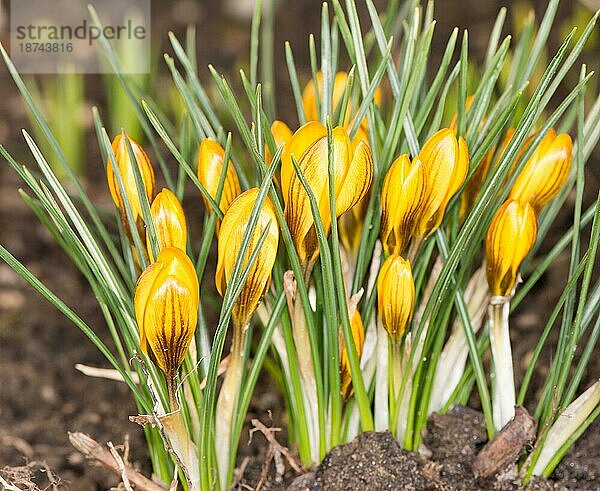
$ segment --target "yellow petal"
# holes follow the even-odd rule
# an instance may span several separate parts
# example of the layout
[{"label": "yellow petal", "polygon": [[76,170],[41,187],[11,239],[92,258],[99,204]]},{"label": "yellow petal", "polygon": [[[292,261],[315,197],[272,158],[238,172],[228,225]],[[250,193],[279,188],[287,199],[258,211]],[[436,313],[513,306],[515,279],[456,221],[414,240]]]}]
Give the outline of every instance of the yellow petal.
[{"label": "yellow petal", "polygon": [[392,340],[399,341],[402,337],[408,323],[412,317],[414,305],[414,286],[410,262],[398,255],[392,254],[383,264],[378,277],[378,311],[382,323]]},{"label": "yellow petal", "polygon": [[[287,124],[279,120],[275,120],[271,126],[271,131],[277,148],[284,146],[292,139],[293,133],[287,125]],[[265,160],[268,166],[270,165],[272,158],[269,148],[265,145]]]},{"label": "yellow petal", "polygon": [[295,172],[292,160],[292,154],[297,162],[299,162],[303,154],[320,139],[327,136],[327,129],[323,125],[316,121],[310,121],[298,129],[294,134],[284,149],[281,156],[281,185],[283,198],[286,204],[288,199],[290,182],[295,175]]},{"label": "yellow petal", "polygon": [[[198,179],[206,189],[212,198],[216,198],[219,182],[224,163],[225,152],[221,145],[216,141],[210,138],[206,138],[201,143],[198,152]],[[228,164],[224,185],[219,206],[222,212],[225,213],[231,203],[241,192],[240,186],[237,174],[230,160]],[[212,209],[207,200],[202,196],[208,211]]]},{"label": "yellow petal", "polygon": [[336,214],[339,216],[356,205],[365,197],[369,190],[372,182],[373,172],[373,162],[371,152],[368,145],[361,141],[356,148],[347,172],[341,187],[336,197]]},{"label": "yellow petal", "polygon": [[148,351],[146,334],[143,322],[140,321],[144,318],[146,309],[148,305],[148,300],[151,292],[155,287],[156,280],[163,266],[164,263],[154,262],[140,275],[136,287],[134,301],[134,308],[140,331],[140,345],[143,352],[148,355]]},{"label": "yellow petal", "polygon": [[572,160],[572,139],[567,133],[556,136],[554,130],[551,130],[540,143],[516,180],[509,196],[511,198],[529,202],[538,213],[558,194],[568,178],[570,172]]},{"label": "yellow petal", "polygon": [[533,207],[527,203],[509,199],[500,208],[495,215],[487,231],[485,245],[487,267],[486,271],[490,292],[495,296],[507,296],[513,289],[517,280],[518,271],[521,264],[535,243],[537,232],[537,221]]},{"label": "yellow petal", "polygon": [[[182,207],[176,196],[169,190],[164,188],[156,197],[152,203],[151,211],[156,231],[160,249],[167,247],[175,247],[183,251],[186,251],[187,235],[186,218]],[[154,260],[149,236],[147,232],[146,237],[147,249],[151,261]]]}]

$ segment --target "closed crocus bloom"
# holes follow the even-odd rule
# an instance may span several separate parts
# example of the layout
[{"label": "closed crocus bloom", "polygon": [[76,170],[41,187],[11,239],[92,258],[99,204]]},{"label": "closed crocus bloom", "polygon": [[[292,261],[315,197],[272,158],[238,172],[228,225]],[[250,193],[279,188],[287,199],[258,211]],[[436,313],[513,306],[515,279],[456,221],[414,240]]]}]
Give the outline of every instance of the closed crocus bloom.
[{"label": "closed crocus bloom", "polygon": [[383,246],[387,253],[401,254],[412,234],[426,196],[426,175],[423,163],[417,158],[411,163],[408,155],[403,154],[394,161],[384,179],[381,195],[382,218],[380,235]]},{"label": "closed crocus bloom", "polygon": [[[330,214],[327,129],[319,123],[314,121],[305,124],[295,133],[282,153],[281,184],[282,192],[285,203],[285,217],[298,252],[306,272],[317,257],[318,244],[308,196],[294,169],[292,158],[296,160],[298,165],[318,203],[320,216],[326,233],[329,231],[332,218]],[[332,133],[333,154],[335,179],[334,186],[337,218],[358,203],[367,193],[372,182],[373,164],[370,149],[364,141],[359,141],[354,149],[346,132],[343,127],[336,127]]]},{"label": "closed crocus bloom", "polygon": [[509,198],[500,208],[495,215],[488,229],[485,241],[485,245],[487,268],[486,272],[489,288],[492,295],[505,297],[512,291],[516,283],[519,267],[535,243],[537,232],[537,219],[533,208],[529,203]]},{"label": "closed crocus bloom", "polygon": [[[340,348],[340,363],[341,385],[341,391],[344,398],[349,397],[351,393],[351,376],[350,365],[346,348],[344,342],[343,337],[340,332],[339,340]],[[351,319],[351,328],[352,336],[356,349],[359,361],[362,354],[365,339],[363,322],[358,310],[355,311]]]},{"label": "closed crocus bloom", "polygon": [[195,269],[191,261],[182,250],[172,247],[165,247],[159,254],[157,260],[146,269],[139,278],[136,288],[134,301],[135,313],[140,331],[140,344],[142,349],[167,376],[168,381],[172,380],[183,360],[191,342],[196,326],[199,301],[199,285]]},{"label": "closed crocus bloom", "polygon": [[[206,138],[201,143],[198,152],[198,179],[206,189],[212,198],[216,198],[220,178],[224,162],[225,152],[222,146],[216,141],[210,138]],[[240,186],[237,174],[230,160],[227,169],[219,207],[224,214],[232,202],[241,192]],[[202,196],[208,211],[211,209],[210,203]]]},{"label": "closed crocus bloom", "polygon": [[410,263],[399,255],[392,254],[383,264],[378,277],[378,309],[381,322],[391,338],[395,342],[400,341],[413,314],[415,290]]},{"label": "closed crocus bloom", "polygon": [[427,195],[423,204],[422,213],[419,218],[416,235],[420,237],[426,237],[439,227],[443,219],[448,204],[450,200],[463,184],[469,170],[469,154],[465,140],[461,137],[457,137],[451,129],[446,128],[439,131],[427,140],[418,156],[425,166],[427,186]]},{"label": "closed crocus bloom", "polygon": [[[177,197],[168,189],[164,188],[160,193],[158,193],[151,206],[151,211],[159,245],[161,250],[166,247],[174,247],[184,251],[186,250],[187,233],[186,220],[182,206]],[[146,237],[148,254],[152,262],[154,259],[149,236],[147,232]]]},{"label": "closed crocus bloom", "polygon": [[556,196],[566,181],[570,173],[572,158],[572,140],[568,134],[556,134],[555,130],[551,129],[542,140],[526,164],[516,180],[509,196],[511,198],[529,202],[538,213]]},{"label": "closed crocus bloom", "polygon": [[[147,155],[141,146],[131,138],[121,133],[115,137],[112,143],[112,148],[123,184],[126,196],[129,203],[135,224],[139,231],[143,232],[143,216],[140,198],[136,184],[135,174],[126,143],[126,138],[128,138],[137,162],[147,199],[151,203],[155,194],[155,175],[151,164]],[[125,228],[126,233],[131,234],[126,212],[125,201],[118,183],[117,177],[114,171],[110,157],[107,162],[107,180],[111,196],[120,213],[121,220]]]},{"label": "closed crocus bloom", "polygon": [[[268,197],[262,206],[255,229],[245,253],[244,264],[251,256],[263,232],[267,229],[266,237],[258,253],[257,259],[239,296],[233,311],[233,317],[239,326],[245,325],[249,320],[270,284],[271,273],[276,257],[278,245],[279,233],[275,211],[271,201]],[[231,205],[222,221],[218,244],[218,260],[216,272],[216,286],[219,293],[224,294],[233,270],[254,205],[258,197],[259,188],[252,188],[239,196]]]}]

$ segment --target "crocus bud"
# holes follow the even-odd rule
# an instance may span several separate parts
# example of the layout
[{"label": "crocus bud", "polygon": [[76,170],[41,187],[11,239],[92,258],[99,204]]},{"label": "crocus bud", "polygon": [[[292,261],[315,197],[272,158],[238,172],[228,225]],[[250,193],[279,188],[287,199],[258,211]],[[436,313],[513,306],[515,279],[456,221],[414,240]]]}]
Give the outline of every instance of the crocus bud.
[{"label": "crocus bud", "polygon": [[159,254],[157,260],[148,267],[139,278],[136,288],[134,301],[135,313],[140,332],[140,345],[142,350],[170,379],[174,377],[187,352],[196,327],[199,302],[199,285],[195,269],[191,261],[182,250],[172,247],[165,247]]},{"label": "crocus bud", "polygon": [[416,235],[420,237],[426,237],[439,227],[443,219],[448,204],[450,200],[463,184],[469,170],[469,154],[465,140],[461,137],[457,138],[451,129],[447,128],[439,131],[429,138],[422,148],[418,156],[425,166],[427,187],[426,197],[423,205],[422,212],[417,224]]},{"label": "crocus bud", "polygon": [[551,129],[542,140],[530,158],[517,178],[510,193],[509,198],[530,202],[537,214],[556,196],[568,178],[572,160],[572,140],[568,134],[556,134],[555,130]]},{"label": "crocus bud", "polygon": [[537,220],[533,207],[528,203],[517,200],[509,199],[498,209],[486,233],[485,245],[487,268],[486,273],[490,291],[493,296],[508,296],[516,284],[519,267],[535,243],[537,232]]},{"label": "crocus bud", "polygon": [[[308,196],[293,166],[292,157],[296,160],[298,165],[318,203],[320,216],[326,233],[330,230],[332,217],[330,212],[327,129],[319,123],[314,121],[305,124],[296,132],[282,153],[281,180],[282,193],[285,203],[285,217],[300,258],[306,270],[316,259],[318,252],[318,244]],[[358,142],[354,150],[344,127],[337,127],[332,131],[333,160],[335,179],[334,185],[336,205],[336,219],[359,202],[367,193],[372,182],[373,164],[370,149],[363,141]]]},{"label": "crocus bud", "polygon": [[[112,143],[112,148],[124,187],[126,198],[130,206],[134,222],[133,226],[137,227],[143,239],[143,215],[141,203],[137,188],[134,170],[127,147],[124,132],[115,137]],[[137,162],[147,199],[151,203],[155,194],[155,175],[151,164],[147,155],[141,146],[131,138],[127,136]],[[131,238],[131,228],[128,222],[124,198],[121,191],[110,157],[107,162],[107,180],[111,196],[120,213],[121,220],[127,233]]]},{"label": "crocus bud", "polygon": [[[221,145],[216,141],[210,138],[206,138],[201,143],[198,152],[198,167],[197,171],[199,181],[206,189],[212,198],[216,199],[217,192],[220,178],[223,167],[225,152]],[[222,212],[225,213],[232,202],[241,192],[239,181],[235,169],[230,161],[227,168],[223,190],[219,206]],[[211,204],[202,196],[208,211],[211,210]]]},{"label": "crocus bud", "polygon": [[[345,399],[349,397],[352,391],[351,381],[351,373],[347,350],[346,350],[342,334],[340,333],[339,339],[340,353],[340,362],[341,390],[342,394]],[[353,340],[355,345],[359,360],[362,354],[365,339],[363,322],[358,310],[355,311],[351,319],[351,331]]]},{"label": "crocus bud", "polygon": [[[186,220],[182,206],[177,197],[168,189],[164,188],[155,198],[151,206],[151,212],[156,232],[160,250],[166,247],[174,247],[184,251],[186,250],[187,233]],[[146,233],[146,239],[148,254],[152,262],[154,259],[150,238],[148,233]]]},{"label": "crocus bud", "polygon": [[[238,326],[245,326],[249,320],[269,286],[272,270],[276,257],[278,245],[279,233],[275,211],[271,201],[268,197],[262,206],[256,226],[248,246],[244,253],[244,265],[248,261],[257,245],[262,234],[267,230],[265,239],[233,310],[233,317]],[[223,296],[231,276],[253,208],[259,193],[259,188],[251,188],[239,196],[230,206],[222,222],[218,243],[218,260],[215,279],[218,292]]]},{"label": "crocus bud", "polygon": [[413,314],[415,290],[410,263],[399,255],[392,254],[383,264],[379,273],[377,286],[378,290],[378,309],[381,322],[391,338],[395,342],[400,341]]},{"label": "crocus bud", "polygon": [[413,233],[415,226],[425,200],[427,190],[425,169],[423,163],[417,158],[411,163],[407,154],[400,156],[393,162],[384,179],[381,194],[381,201],[382,215],[380,236],[384,248],[387,253],[401,254]]}]

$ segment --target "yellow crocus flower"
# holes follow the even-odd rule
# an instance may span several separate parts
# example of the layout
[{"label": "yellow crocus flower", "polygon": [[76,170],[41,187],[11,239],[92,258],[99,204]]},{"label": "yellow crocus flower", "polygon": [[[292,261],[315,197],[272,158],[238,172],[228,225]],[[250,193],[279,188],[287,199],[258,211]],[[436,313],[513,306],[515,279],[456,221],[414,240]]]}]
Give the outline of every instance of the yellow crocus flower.
[{"label": "yellow crocus flower", "polygon": [[[246,325],[270,285],[271,272],[276,258],[279,236],[279,231],[274,207],[270,199],[266,198],[260,212],[257,224],[244,257],[244,265],[250,257],[264,231],[268,229],[266,237],[261,247],[253,267],[239,296],[233,311],[233,317],[239,327]],[[230,206],[221,224],[218,246],[218,260],[215,279],[218,292],[223,296],[231,276],[236,259],[240,251],[244,234],[249,221],[253,207],[257,199],[259,192],[259,188],[252,188],[239,196]]]},{"label": "yellow crocus flower", "polygon": [[[187,233],[186,218],[181,204],[176,196],[168,189],[164,188],[155,198],[151,206],[151,213],[157,235],[158,242],[161,250],[166,247],[175,247],[183,251],[186,251]],[[149,234],[146,233],[147,252],[152,262],[154,259]]]},{"label": "yellow crocus flower", "polygon": [[[198,151],[197,162],[197,173],[199,181],[206,189],[212,198],[216,199],[219,182],[224,163],[225,151],[221,145],[216,141],[210,138],[206,138],[201,143]],[[231,161],[229,161],[226,173],[223,189],[219,206],[222,212],[225,213],[232,202],[241,192],[241,189],[236,171]],[[207,210],[211,211],[211,205],[202,194],[202,198],[205,203]]]},{"label": "yellow crocus flower", "polygon": [[[285,217],[302,263],[306,273],[313,265],[318,253],[318,244],[308,196],[294,169],[292,158],[295,159],[318,203],[320,216],[327,234],[331,225],[329,193],[327,129],[315,120],[304,125],[296,131],[282,153],[281,182],[282,193],[285,203]],[[335,179],[336,219],[359,202],[367,193],[371,185],[373,170],[373,163],[370,148],[364,141],[358,142],[354,148],[345,129],[340,126],[333,129],[332,139]]]},{"label": "yellow crocus flower", "polygon": [[159,254],[156,261],[145,270],[140,277],[136,286],[134,303],[136,319],[140,330],[140,347],[165,374],[170,384],[186,354],[196,328],[199,299],[199,285],[195,269],[191,261],[182,250],[172,247],[165,247]]},{"label": "yellow crocus flower", "polygon": [[509,199],[499,208],[491,222],[486,235],[485,244],[487,267],[486,271],[489,288],[492,295],[505,297],[510,294],[516,284],[519,267],[534,245],[537,234],[537,221],[534,209],[529,203],[513,199]]},{"label": "yellow crocus flower", "polygon": [[537,214],[556,196],[567,180],[571,168],[572,158],[572,140],[568,134],[557,134],[552,128],[544,137],[530,158],[517,178],[510,193],[509,198],[530,202]]},{"label": "yellow crocus flower", "polygon": [[[137,189],[134,170],[127,147],[124,132],[115,137],[112,143],[112,148],[119,171],[123,183],[127,201],[129,202],[135,224],[143,239],[143,216],[140,198]],[[136,159],[147,199],[151,203],[154,197],[156,188],[154,171],[147,155],[141,146],[131,138],[127,136]],[[107,162],[107,178],[110,194],[115,204],[119,210],[122,223],[127,234],[131,239],[131,229],[127,218],[125,200],[121,193],[116,175],[110,157]]]},{"label": "yellow crocus flower", "polygon": [[418,237],[426,237],[439,227],[443,219],[448,204],[450,200],[463,184],[469,169],[469,154],[465,140],[461,137],[457,137],[451,129],[445,128],[432,135],[423,146],[418,156],[425,167],[427,187],[427,194],[415,232]]},{"label": "yellow crocus flower", "polygon": [[384,179],[381,194],[381,201],[382,215],[380,236],[384,249],[388,253],[402,254],[412,235],[420,212],[426,197],[426,173],[423,163],[417,158],[411,163],[407,154],[398,157],[391,166]]},{"label": "yellow crocus flower", "polygon": [[400,341],[413,314],[415,293],[412,272],[409,261],[396,254],[391,254],[383,264],[379,273],[377,285],[378,291],[378,312],[383,326],[394,343]]}]

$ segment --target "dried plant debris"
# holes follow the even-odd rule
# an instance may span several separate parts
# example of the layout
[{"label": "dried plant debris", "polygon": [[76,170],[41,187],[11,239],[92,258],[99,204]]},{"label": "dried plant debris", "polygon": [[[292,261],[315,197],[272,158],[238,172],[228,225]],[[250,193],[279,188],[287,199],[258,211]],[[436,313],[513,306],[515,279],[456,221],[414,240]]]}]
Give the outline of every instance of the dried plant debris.
[{"label": "dried plant debris", "polygon": [[81,452],[86,458],[109,469],[121,477],[123,488],[127,491],[132,490],[134,485],[136,490],[151,491],[165,491],[166,488],[154,482],[141,474],[128,463],[128,446],[126,441],[123,450],[123,455],[121,455],[110,441],[105,448],[89,436],[82,433],[77,432],[75,433],[69,433],[69,439],[75,448]]},{"label": "dried plant debris", "polygon": [[0,469],[0,489],[8,491],[37,491],[56,490],[62,483],[61,479],[53,473],[51,469],[43,462],[32,461],[23,466],[13,467],[7,466]]},{"label": "dried plant debris", "polygon": [[496,474],[511,465],[515,463],[523,451],[525,446],[530,444],[535,440],[537,424],[524,407],[518,405],[515,410],[515,415],[500,432],[497,433],[492,440],[488,442],[478,454],[473,463],[473,472],[476,478],[481,479],[486,479]]}]

